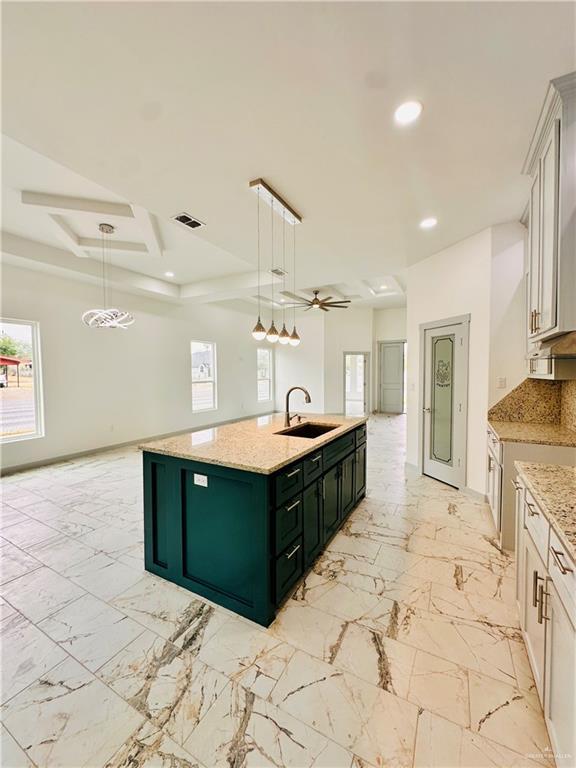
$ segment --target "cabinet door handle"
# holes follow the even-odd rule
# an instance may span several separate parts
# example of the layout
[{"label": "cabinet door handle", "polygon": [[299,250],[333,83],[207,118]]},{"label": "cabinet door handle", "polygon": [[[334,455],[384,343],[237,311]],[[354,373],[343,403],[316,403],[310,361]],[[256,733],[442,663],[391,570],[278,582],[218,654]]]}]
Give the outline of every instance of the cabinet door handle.
[{"label": "cabinet door handle", "polygon": [[525,502],[528,509],[528,512],[529,516],[539,516],[539,514],[538,510],[536,510],[535,506],[529,502]]},{"label": "cabinet door handle", "polygon": [[[544,597],[549,598],[549,593],[545,591],[543,584],[539,586],[538,596],[538,611],[537,620],[540,625],[545,621],[549,621],[549,617],[545,615],[544,610]],[[546,601],[547,604],[547,598]]]},{"label": "cabinet door handle", "polygon": [[300,472],[301,471],[300,468],[296,468],[296,469],[286,475],[286,478],[290,478],[294,476]]},{"label": "cabinet door handle", "polygon": [[559,569],[562,575],[573,572],[573,569],[566,565],[561,561],[560,557],[564,558],[565,556],[564,552],[560,550],[556,550],[554,547],[550,546],[550,551],[553,556],[555,563]]},{"label": "cabinet door handle", "polygon": [[295,508],[300,504],[300,500],[298,500],[284,509],[288,512]]},{"label": "cabinet door handle", "polygon": [[534,310],[531,310],[530,317],[530,333],[533,334],[534,332]]},{"label": "cabinet door handle", "polygon": [[315,463],[321,460],[322,456],[321,454],[320,454],[310,460],[314,463]]},{"label": "cabinet door handle", "polygon": [[325,499],[325,480],[323,477],[322,484],[322,496],[323,502]]},{"label": "cabinet door handle", "polygon": [[537,570],[533,570],[533,588],[532,603],[533,607],[538,607],[538,581],[543,579],[543,577],[540,577]]},{"label": "cabinet door handle", "polygon": [[292,558],[300,548],[301,545],[299,544],[294,547],[294,548],[291,552],[286,554],[286,559],[288,559],[288,560]]},{"label": "cabinet door handle", "polygon": [[493,459],[491,455],[489,455],[488,458],[488,471],[489,473],[492,472],[492,467]]},{"label": "cabinet door handle", "polygon": [[515,490],[517,491],[521,490],[522,486],[519,484],[513,479],[512,478],[511,482]]},{"label": "cabinet door handle", "polygon": [[538,310],[534,310],[534,332],[536,332],[540,330],[540,326],[538,320],[538,319],[541,314]]}]

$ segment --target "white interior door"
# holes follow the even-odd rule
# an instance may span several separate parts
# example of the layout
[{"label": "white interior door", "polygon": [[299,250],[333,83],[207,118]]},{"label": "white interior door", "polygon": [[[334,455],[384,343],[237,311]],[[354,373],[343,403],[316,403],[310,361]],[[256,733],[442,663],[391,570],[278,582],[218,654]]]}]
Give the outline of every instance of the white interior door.
[{"label": "white interior door", "polygon": [[362,416],[368,414],[368,408],[367,404],[368,398],[368,357],[367,353],[344,353],[344,414],[348,416]]},{"label": "white interior door", "polygon": [[423,457],[423,473],[456,487],[464,487],[466,479],[466,433],[468,354],[468,320],[460,322],[424,328],[423,339]]},{"label": "white interior door", "polygon": [[381,342],[380,347],[380,356],[379,387],[380,391],[379,402],[379,410],[384,413],[404,413],[404,379],[405,357],[405,342]]}]

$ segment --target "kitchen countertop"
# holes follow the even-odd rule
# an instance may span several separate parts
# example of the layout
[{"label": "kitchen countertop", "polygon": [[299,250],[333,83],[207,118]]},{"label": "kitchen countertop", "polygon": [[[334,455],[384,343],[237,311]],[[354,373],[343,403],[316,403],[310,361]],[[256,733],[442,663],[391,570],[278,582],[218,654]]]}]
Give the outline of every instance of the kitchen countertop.
[{"label": "kitchen countertop", "polygon": [[576,562],[576,467],[557,465],[516,461],[515,464],[520,476],[554,529],[574,561]]},{"label": "kitchen countertop", "polygon": [[234,468],[261,474],[271,474],[366,422],[368,417],[349,418],[341,415],[305,414],[302,421],[326,424],[338,424],[337,428],[316,438],[305,438],[275,434],[284,428],[284,413],[276,413],[270,415],[258,417],[194,431],[140,445],[140,450],[201,462]]},{"label": "kitchen countertop", "polygon": [[501,441],[507,442],[528,443],[559,446],[576,447],[576,432],[558,424],[544,424],[489,420],[488,423],[490,427]]}]

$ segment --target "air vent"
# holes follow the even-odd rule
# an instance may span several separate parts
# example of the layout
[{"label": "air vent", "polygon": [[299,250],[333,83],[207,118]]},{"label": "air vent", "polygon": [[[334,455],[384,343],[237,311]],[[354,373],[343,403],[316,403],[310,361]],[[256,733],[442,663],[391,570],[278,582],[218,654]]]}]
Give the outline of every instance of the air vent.
[{"label": "air vent", "polygon": [[283,277],[287,275],[288,274],[286,271],[279,267],[275,267],[270,270],[271,274],[273,274],[278,277]]},{"label": "air vent", "polygon": [[188,214],[184,212],[174,216],[173,219],[183,225],[192,229],[196,229],[206,225],[204,223],[196,219]]}]

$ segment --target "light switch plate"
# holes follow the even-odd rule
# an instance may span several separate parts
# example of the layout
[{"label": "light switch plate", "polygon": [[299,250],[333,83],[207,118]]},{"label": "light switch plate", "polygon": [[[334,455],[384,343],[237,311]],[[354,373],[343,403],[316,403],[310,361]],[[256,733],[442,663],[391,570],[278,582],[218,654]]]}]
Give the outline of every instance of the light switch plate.
[{"label": "light switch plate", "polygon": [[506,388],[506,378],[504,377],[497,377],[497,381],[496,386],[498,389],[502,389]]},{"label": "light switch plate", "polygon": [[208,477],[205,475],[194,473],[194,484],[197,485],[205,487],[209,486],[208,485]]}]

